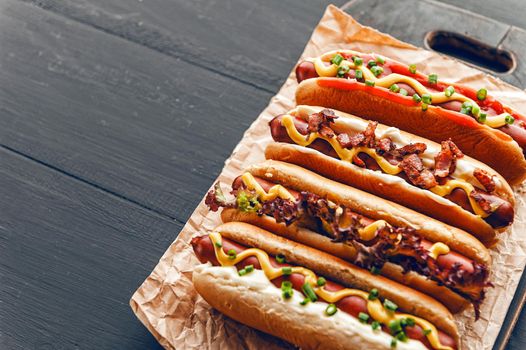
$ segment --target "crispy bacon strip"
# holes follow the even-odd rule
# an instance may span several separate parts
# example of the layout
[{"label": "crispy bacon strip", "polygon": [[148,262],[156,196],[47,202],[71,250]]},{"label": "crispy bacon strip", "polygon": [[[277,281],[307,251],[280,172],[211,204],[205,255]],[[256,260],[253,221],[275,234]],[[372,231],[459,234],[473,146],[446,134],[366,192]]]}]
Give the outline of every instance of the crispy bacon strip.
[{"label": "crispy bacon strip", "polygon": [[441,143],[441,150],[435,158],[435,166],[434,175],[440,178],[444,178],[448,176],[455,171],[456,167],[456,159],[463,157],[463,154],[453,142],[450,139]]},{"label": "crispy bacon strip", "polygon": [[433,175],[431,171],[424,167],[422,161],[417,154],[411,154],[406,156],[399,165],[407,176],[410,182],[416,186],[423,188],[428,189],[437,185],[438,184]]},{"label": "crispy bacon strip", "polygon": [[490,193],[494,191],[496,186],[494,179],[493,181],[493,176],[492,176],[486,171],[482,169],[478,168],[476,168],[473,173],[474,176],[486,190],[486,191],[491,192]]}]

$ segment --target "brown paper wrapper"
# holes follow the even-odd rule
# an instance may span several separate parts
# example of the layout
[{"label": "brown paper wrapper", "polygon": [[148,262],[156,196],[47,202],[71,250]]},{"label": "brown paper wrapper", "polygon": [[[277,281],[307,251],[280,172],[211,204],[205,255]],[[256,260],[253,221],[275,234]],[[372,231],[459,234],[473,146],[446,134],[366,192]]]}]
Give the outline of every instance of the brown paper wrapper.
[{"label": "brown paper wrapper", "polygon": [[[192,270],[198,262],[189,244],[191,237],[211,229],[220,224],[219,214],[209,211],[202,201],[194,212],[176,240],[165,253],[153,271],[131,298],[130,304],[137,316],[166,349],[274,349],[291,347],[289,344],[228,319],[212,309],[194,290],[191,280]],[[305,48],[302,57],[316,56],[330,50],[347,48],[365,52],[375,52],[405,63],[415,63],[420,71],[437,73],[443,80],[465,84],[474,88],[486,87],[492,95],[519,110],[526,110],[526,93],[499,80],[448,57],[418,48],[358,23],[352,17],[331,5],[326,10]],[[522,189],[517,189],[517,213],[515,222],[509,230],[501,235],[502,239],[492,251],[492,280],[495,287],[488,290],[487,297],[481,311],[481,318],[475,323],[472,309],[455,316],[465,349],[489,349],[493,346],[517,286],[526,262],[526,242],[520,234],[526,231],[526,204]],[[278,94],[272,98],[268,106],[246,132],[228,160],[218,180],[228,184],[249,165],[264,160],[264,149],[271,140],[267,124],[273,117],[294,107],[294,92],[297,85],[292,71]]]}]

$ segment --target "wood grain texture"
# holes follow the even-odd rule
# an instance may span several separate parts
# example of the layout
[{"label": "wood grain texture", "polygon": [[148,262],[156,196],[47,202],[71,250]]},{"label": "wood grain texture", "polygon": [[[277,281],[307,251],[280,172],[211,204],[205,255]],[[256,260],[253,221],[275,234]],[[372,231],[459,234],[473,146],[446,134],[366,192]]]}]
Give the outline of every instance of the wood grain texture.
[{"label": "wood grain texture", "polygon": [[10,87],[2,92],[1,101],[0,139],[2,144],[59,169],[180,221],[184,223],[214,179],[244,131],[267,104],[271,94],[124,40],[24,3],[9,2],[0,15],[0,32],[2,68],[0,72],[0,85]]},{"label": "wood grain texture", "polygon": [[1,304],[0,323],[0,349],[152,349],[159,348],[155,340],[134,316],[128,304],[129,297],[149,273],[183,225],[103,192],[4,149],[0,149],[0,176],[2,183],[0,190],[0,297]]},{"label": "wood grain texture", "polygon": [[89,25],[108,33],[226,76],[256,86],[269,92],[274,92],[283,83],[306,43],[313,29],[328,4],[342,5],[346,2],[341,0],[282,1],[225,0],[199,1],[175,0],[169,1],[159,0],[137,1],[77,0],[27,0],[45,9]]}]

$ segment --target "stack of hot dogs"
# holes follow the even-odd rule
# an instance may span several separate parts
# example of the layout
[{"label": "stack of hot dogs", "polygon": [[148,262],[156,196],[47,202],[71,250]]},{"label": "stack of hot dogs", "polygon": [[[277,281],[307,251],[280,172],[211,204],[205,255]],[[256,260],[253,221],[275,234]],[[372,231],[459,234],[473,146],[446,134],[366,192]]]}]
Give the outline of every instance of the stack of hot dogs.
[{"label": "stack of hot dogs", "polygon": [[452,314],[472,306],[474,318],[478,318],[485,294],[492,287],[489,248],[499,239],[498,234],[513,223],[515,199],[509,184],[516,185],[526,178],[526,118],[495,99],[483,88],[477,91],[461,85],[444,83],[434,74],[424,75],[413,65],[405,65],[382,56],[340,49],[299,63],[296,69],[298,84],[296,95],[297,107],[271,120],[268,131],[274,140],[265,150],[266,161],[249,167],[230,184],[216,183],[204,201],[212,211],[221,210],[222,226],[194,238],[191,243],[200,264],[193,272],[194,285],[199,294],[212,306],[229,317],[306,349],[460,349],[461,341]]}]

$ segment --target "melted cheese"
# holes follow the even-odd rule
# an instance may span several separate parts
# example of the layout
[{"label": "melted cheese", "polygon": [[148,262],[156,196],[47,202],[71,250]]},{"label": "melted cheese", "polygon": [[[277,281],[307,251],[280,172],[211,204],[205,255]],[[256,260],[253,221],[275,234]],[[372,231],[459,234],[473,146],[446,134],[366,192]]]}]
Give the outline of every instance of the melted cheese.
[{"label": "melted cheese", "polygon": [[[455,91],[451,96],[446,96],[444,92],[431,92],[422,84],[417,80],[408,76],[395,73],[393,73],[381,78],[377,78],[367,66],[366,62],[357,67],[353,62],[344,59],[339,65],[345,65],[352,69],[360,69],[363,73],[364,79],[375,82],[375,86],[386,88],[390,88],[393,84],[400,83],[404,83],[410,86],[421,96],[427,94],[431,96],[431,104],[435,105],[451,101],[470,102],[472,106],[479,106],[475,101]],[[337,76],[338,66],[334,64],[326,66],[320,56],[313,61],[316,72],[321,77],[333,77]],[[506,125],[505,117],[510,114],[505,112],[496,116],[487,117],[483,123],[493,128],[498,128]],[[476,117],[480,116],[480,107],[476,110],[471,113]]]},{"label": "melted cheese", "polygon": [[450,248],[445,244],[441,242],[437,242],[432,245],[429,249],[429,254],[432,258],[436,260],[440,255],[448,254],[450,252]]},{"label": "melted cheese", "polygon": [[[307,136],[301,134],[295,127],[292,115],[283,115],[281,123],[286,129],[288,136],[297,144],[305,147],[309,145],[317,139],[320,138],[328,142],[336,152],[341,160],[351,162],[351,164],[356,155],[363,152],[367,154],[373,158],[384,172],[390,175],[395,175],[401,172],[401,168],[388,162],[385,158],[377,154],[376,150],[366,147],[354,147],[350,149],[343,148],[335,136],[330,138],[322,135],[317,132],[311,133]],[[445,185],[439,185],[428,189],[439,196],[443,197],[449,194],[456,188],[460,188],[465,191],[475,214],[483,218],[489,216],[469,194],[475,189],[474,186],[461,179],[449,180]]]},{"label": "melted cheese", "polygon": [[[302,267],[291,267],[292,273],[297,273],[305,276],[305,282],[309,283],[318,297],[329,303],[335,303],[348,296],[357,296],[367,301],[367,311],[373,319],[387,326],[390,321],[410,317],[414,319],[416,324],[420,326],[423,330],[429,330],[430,332],[426,337],[433,348],[443,350],[453,350],[449,347],[443,346],[440,342],[437,329],[433,324],[425,320],[412,315],[399,313],[386,310],[379,299],[368,300],[369,293],[355,289],[347,288],[337,291],[328,291],[323,287],[317,286],[317,275],[312,271]],[[221,266],[233,266],[247,258],[253,256],[257,258],[264,273],[270,281],[283,275],[283,269],[273,267],[271,263],[268,255],[265,251],[255,248],[250,248],[239,253],[233,258],[225,253],[222,247],[222,235],[218,232],[211,232],[209,236],[214,247],[216,257]]]}]

